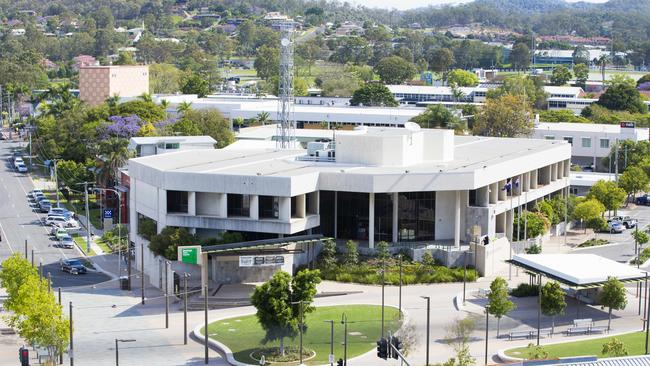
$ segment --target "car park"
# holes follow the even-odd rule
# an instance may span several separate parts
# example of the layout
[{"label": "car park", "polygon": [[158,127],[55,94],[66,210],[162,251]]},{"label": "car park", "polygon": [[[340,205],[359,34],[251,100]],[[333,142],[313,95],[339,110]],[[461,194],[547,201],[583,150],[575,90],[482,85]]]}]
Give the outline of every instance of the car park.
[{"label": "car park", "polygon": [[625,228],[628,229],[636,227],[637,223],[637,220],[629,216],[616,216],[607,221],[616,221],[622,223]]},{"label": "car park", "polygon": [[83,274],[87,273],[87,269],[79,260],[75,259],[70,259],[66,260],[61,261],[61,269],[63,272],[67,272],[73,274]]},{"label": "car park", "polygon": [[58,243],[58,247],[67,249],[71,249],[74,248],[74,241],[72,237],[68,235],[67,235],[60,238]]},{"label": "car park", "polygon": [[27,167],[23,164],[18,164],[16,167],[19,173],[27,173],[28,171]]}]

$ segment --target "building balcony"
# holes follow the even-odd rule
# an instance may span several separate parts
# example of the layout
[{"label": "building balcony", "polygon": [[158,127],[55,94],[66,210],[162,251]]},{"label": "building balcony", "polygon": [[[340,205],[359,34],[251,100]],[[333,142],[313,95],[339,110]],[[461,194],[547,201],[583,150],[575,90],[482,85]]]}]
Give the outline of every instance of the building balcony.
[{"label": "building balcony", "polygon": [[207,215],[191,215],[179,213],[168,213],[166,219],[166,224],[169,226],[203,229],[210,229],[232,231],[257,232],[283,234],[289,235],[320,226],[320,216],[315,214],[310,214],[303,218],[299,218],[293,217],[287,221],[278,219],[266,218],[255,219],[247,217],[223,217]]}]

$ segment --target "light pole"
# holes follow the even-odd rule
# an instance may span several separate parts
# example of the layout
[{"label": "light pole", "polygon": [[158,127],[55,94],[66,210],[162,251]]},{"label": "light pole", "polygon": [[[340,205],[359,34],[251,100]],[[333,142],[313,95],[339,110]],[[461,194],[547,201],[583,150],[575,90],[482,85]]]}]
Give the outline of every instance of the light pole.
[{"label": "light pole", "polygon": [[190,273],[184,273],[184,304],[184,345],[188,345],[187,338],[187,314],[188,294],[188,277],[190,277]]},{"label": "light pole", "polygon": [[333,366],[334,362],[334,353],[333,349],[334,345],[333,340],[334,342],[334,320],[326,320],[323,322],[330,323],[330,352],[329,356],[330,366]]},{"label": "light pole", "polygon": [[342,315],[341,322],[344,326],[344,347],[343,352],[344,350],[343,359],[343,366],[347,366],[347,322],[348,324],[347,317],[347,316],[344,312]]},{"label": "light pole", "polygon": [[299,348],[300,346],[299,353],[300,365],[304,364],[303,363],[303,310],[303,300],[299,300],[301,301],[291,302],[291,304],[299,304],[300,308],[299,309],[300,322],[299,327]]},{"label": "light pole", "polygon": [[399,310],[399,317],[401,320],[402,316],[402,283],[403,285],[402,275],[403,271],[402,270],[402,254],[398,254],[399,262],[399,304],[398,302]]},{"label": "light pole", "polygon": [[117,339],[116,337],[115,342],[115,350],[116,362],[116,366],[119,366],[119,343],[121,342],[125,343],[130,342],[135,342],[135,339]]},{"label": "light pole", "polygon": [[429,366],[429,362],[430,332],[430,297],[428,296],[421,296],[421,298],[426,299],[427,303],[427,320],[426,324],[427,329],[426,334],[426,361],[425,366]]},{"label": "light pole", "polygon": [[487,366],[488,364],[488,348],[489,324],[489,305],[486,304],[485,308],[486,320],[486,324],[485,322],[486,327],[485,334],[485,348],[484,365]]},{"label": "light pole", "polygon": [[385,316],[384,318],[385,300],[385,264],[384,259],[382,259],[381,280],[382,289],[381,294],[381,336],[383,339],[384,335],[384,322]]}]

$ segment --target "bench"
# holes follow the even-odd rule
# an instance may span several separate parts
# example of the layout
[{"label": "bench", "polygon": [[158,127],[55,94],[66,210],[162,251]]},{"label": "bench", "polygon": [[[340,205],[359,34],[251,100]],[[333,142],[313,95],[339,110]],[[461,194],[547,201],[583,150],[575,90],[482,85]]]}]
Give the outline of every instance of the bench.
[{"label": "bench", "polygon": [[525,338],[527,339],[532,337],[533,333],[534,332],[529,330],[527,331],[513,331],[509,333],[509,340],[512,340],[518,338]]},{"label": "bench", "polygon": [[575,327],[567,329],[567,335],[582,334],[588,334],[590,330],[590,327]]},{"label": "bench", "polygon": [[541,328],[539,331],[540,337],[552,336],[552,328]]},{"label": "bench", "polygon": [[593,319],[589,318],[586,318],[582,319],[574,319],[573,324],[574,327],[588,327],[593,326]]},{"label": "bench", "polygon": [[608,332],[608,330],[606,326],[594,326],[590,327],[590,333],[600,333],[600,334]]}]

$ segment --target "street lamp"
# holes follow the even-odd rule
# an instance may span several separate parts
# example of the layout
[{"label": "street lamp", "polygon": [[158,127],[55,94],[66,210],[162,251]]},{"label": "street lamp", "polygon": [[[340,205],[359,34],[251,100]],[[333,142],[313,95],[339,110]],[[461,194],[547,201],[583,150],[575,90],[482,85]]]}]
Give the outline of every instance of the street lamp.
[{"label": "street lamp", "polygon": [[486,304],[485,308],[486,320],[486,324],[485,322],[486,327],[485,334],[485,351],[484,362],[485,366],[489,365],[488,364],[488,346],[489,326],[489,306],[490,305]]},{"label": "street lamp", "polygon": [[343,352],[344,350],[343,358],[344,362],[343,363],[344,366],[347,366],[347,326],[348,322],[347,320],[347,316],[344,312],[342,315],[341,322],[344,326],[344,347]]},{"label": "street lamp", "polygon": [[133,339],[115,339],[115,346],[116,366],[119,366],[119,343],[121,342],[125,343],[130,342],[134,342],[137,340]]},{"label": "street lamp", "polygon": [[421,298],[426,299],[427,303],[427,320],[426,324],[427,329],[426,336],[426,366],[429,366],[429,362],[430,332],[430,297],[428,296],[420,296]]}]

